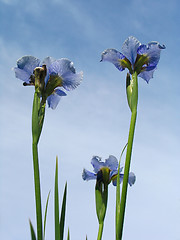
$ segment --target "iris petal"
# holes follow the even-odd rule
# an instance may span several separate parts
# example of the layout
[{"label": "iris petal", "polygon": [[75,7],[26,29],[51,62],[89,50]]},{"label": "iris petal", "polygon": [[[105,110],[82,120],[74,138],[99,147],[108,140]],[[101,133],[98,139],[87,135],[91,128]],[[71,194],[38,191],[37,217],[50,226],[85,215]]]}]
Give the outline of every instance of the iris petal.
[{"label": "iris petal", "polygon": [[125,68],[121,66],[120,61],[120,60],[125,58],[125,56],[121,53],[115,49],[107,49],[104,51],[103,52],[101,56],[101,61],[108,61],[114,64],[117,69],[121,71],[123,71]]},{"label": "iris petal", "polygon": [[112,155],[110,155],[108,159],[105,160],[105,166],[106,166],[111,170],[117,170],[118,166],[118,161],[116,157]]},{"label": "iris petal", "polygon": [[50,108],[55,109],[57,106],[62,96],[66,96],[66,93],[59,89],[56,89],[47,99],[48,105]]},{"label": "iris petal", "polygon": [[84,168],[82,175],[83,180],[87,180],[85,181],[96,179],[97,178],[96,174],[93,173],[85,169]]},{"label": "iris petal", "polygon": [[80,85],[81,82],[83,78],[83,72],[77,73],[77,74],[72,72],[68,72],[62,75],[63,83],[63,87],[67,90],[71,90],[75,89],[78,85]]},{"label": "iris petal", "polygon": [[94,156],[91,161],[91,163],[94,169],[94,172],[97,173],[100,169],[102,167],[105,165],[104,162],[101,162],[101,158],[97,156]]},{"label": "iris petal", "polygon": [[31,74],[29,75],[33,74],[34,69],[39,66],[40,62],[40,60],[32,56],[25,56],[21,58],[17,61],[17,64],[18,68],[19,68],[25,71],[29,74]]},{"label": "iris petal", "polygon": [[135,182],[136,180],[136,177],[134,173],[132,171],[131,173],[130,171],[129,176],[128,182],[131,187]]},{"label": "iris petal", "polygon": [[133,66],[136,60],[137,54],[137,50],[138,48],[141,44],[135,37],[131,36],[127,38],[124,43],[122,47],[122,52],[125,57],[130,61]]},{"label": "iris petal", "polygon": [[63,76],[63,74],[71,73],[75,73],[75,69],[73,65],[73,61],[72,63],[70,60],[63,58],[61,59],[60,59],[53,61],[49,68],[50,74],[53,73],[55,73],[59,75],[59,76]]},{"label": "iris petal", "polygon": [[28,83],[30,79],[31,74],[30,74],[23,70],[17,67],[16,66],[13,70],[15,71],[15,77],[23,81]]},{"label": "iris petal", "polygon": [[146,81],[148,83],[151,78],[153,78],[154,71],[156,70],[156,68],[150,71],[144,71],[139,74],[139,78],[140,77]]}]

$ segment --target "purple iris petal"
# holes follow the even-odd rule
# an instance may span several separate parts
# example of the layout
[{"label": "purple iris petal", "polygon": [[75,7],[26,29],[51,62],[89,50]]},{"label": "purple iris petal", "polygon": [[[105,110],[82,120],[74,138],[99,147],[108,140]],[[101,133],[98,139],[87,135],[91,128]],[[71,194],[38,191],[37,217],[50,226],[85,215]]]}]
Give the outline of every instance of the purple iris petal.
[{"label": "purple iris petal", "polygon": [[66,93],[59,89],[56,89],[47,99],[48,105],[50,108],[55,109],[57,106],[62,96],[66,96]]},{"label": "purple iris petal", "polygon": [[30,78],[30,77],[33,73],[34,69],[39,66],[40,62],[40,60],[32,56],[25,56],[21,58],[17,61],[17,67],[14,68],[15,74],[15,76],[21,80],[26,81],[24,82],[29,82]]},{"label": "purple iris petal", "polygon": [[137,53],[141,55],[143,54],[147,54],[148,58],[148,64],[146,68],[146,71],[150,71],[154,69],[157,65],[159,61],[160,57],[160,53],[162,49],[165,49],[165,47],[163,44],[162,46],[157,42],[151,42],[146,45],[142,45],[138,48],[137,52],[139,52]]},{"label": "purple iris petal", "polygon": [[101,56],[101,61],[108,61],[114,64],[117,69],[121,71],[123,71],[125,68],[121,66],[120,61],[120,60],[125,58],[125,56],[121,53],[115,49],[108,49],[104,51]]},{"label": "purple iris petal", "polygon": [[112,155],[110,155],[108,159],[105,160],[105,166],[106,166],[112,171],[117,170],[118,166],[118,162],[117,158]]},{"label": "purple iris petal", "polygon": [[94,156],[91,161],[91,163],[94,169],[94,172],[97,173],[100,169],[100,168],[104,166],[104,162],[101,162],[101,158],[97,156]]},{"label": "purple iris petal", "polygon": [[88,180],[86,181],[91,180],[92,180],[97,178],[96,174],[93,173],[85,169],[84,168],[82,175],[83,180]]},{"label": "purple iris petal", "polygon": [[122,52],[125,57],[130,61],[133,66],[136,60],[137,54],[137,50],[138,48],[141,44],[135,37],[131,36],[127,38],[124,43],[122,47]]},{"label": "purple iris petal", "polygon": [[154,71],[156,70],[156,68],[150,71],[144,71],[139,74],[139,77],[143,78],[147,83],[148,83],[151,78],[153,78]]}]

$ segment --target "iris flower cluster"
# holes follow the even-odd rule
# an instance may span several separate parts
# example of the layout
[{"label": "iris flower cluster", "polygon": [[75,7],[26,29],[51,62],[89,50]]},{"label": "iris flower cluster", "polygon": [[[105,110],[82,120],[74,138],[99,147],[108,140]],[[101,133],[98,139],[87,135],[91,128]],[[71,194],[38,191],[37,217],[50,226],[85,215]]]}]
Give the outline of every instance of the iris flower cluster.
[{"label": "iris flower cluster", "polygon": [[39,59],[32,56],[24,56],[17,61],[17,67],[14,68],[16,78],[20,79],[20,80],[24,81],[23,85],[25,86],[34,85],[36,88],[35,75],[35,70],[39,70],[39,74],[44,74],[43,80],[39,82],[40,93],[43,100],[46,101],[47,99],[48,106],[53,109],[55,109],[59,102],[61,97],[67,95],[64,90],[68,91],[74,89],[81,83],[83,76],[83,72],[76,73],[73,63],[69,60],[64,58],[56,60],[51,57],[46,58],[41,62]]},{"label": "iris flower cluster", "polygon": [[148,83],[151,78],[153,78],[153,74],[156,69],[158,63],[160,58],[160,53],[162,49],[165,49],[165,46],[155,41],[150,42],[146,46],[145,44],[141,44],[135,37],[129,36],[125,41],[122,47],[122,52],[120,52],[115,49],[107,49],[102,53],[101,57],[101,61],[108,61],[114,64],[117,69],[121,71],[125,70],[126,67],[128,69],[130,74],[132,74],[135,72]]}]

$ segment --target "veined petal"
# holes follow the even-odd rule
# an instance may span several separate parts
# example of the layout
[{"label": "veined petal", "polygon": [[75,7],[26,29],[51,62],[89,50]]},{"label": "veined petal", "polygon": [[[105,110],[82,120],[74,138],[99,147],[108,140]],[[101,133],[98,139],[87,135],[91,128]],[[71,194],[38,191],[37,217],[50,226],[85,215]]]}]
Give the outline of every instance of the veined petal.
[{"label": "veined petal", "polygon": [[49,73],[52,74],[50,73],[55,73],[59,75],[59,76],[63,76],[63,74],[71,73],[75,73],[75,69],[73,65],[73,61],[72,63],[70,60],[63,58],[61,59],[60,59],[53,61],[49,68]]},{"label": "veined petal", "polygon": [[122,47],[122,52],[125,57],[130,61],[133,66],[136,60],[137,54],[137,50],[138,48],[141,44],[135,37],[131,36],[127,38],[124,43]]},{"label": "veined petal", "polygon": [[94,156],[91,161],[91,163],[94,169],[94,172],[97,173],[100,169],[102,167],[105,165],[104,162],[101,162],[101,158],[97,156]]},{"label": "veined petal", "polygon": [[62,96],[66,96],[66,93],[59,89],[56,89],[47,99],[48,105],[50,108],[55,109],[57,106]]},{"label": "veined petal", "polygon": [[28,83],[30,80],[30,76],[32,75],[23,70],[17,67],[16,67],[12,69],[15,71],[15,77],[23,81]]},{"label": "veined petal", "polygon": [[117,170],[118,166],[118,161],[116,157],[112,155],[110,155],[108,159],[105,160],[105,166],[107,166],[110,170],[114,171],[112,170]]},{"label": "veined petal", "polygon": [[18,68],[19,68],[23,70],[29,74],[30,75],[32,75],[35,68],[39,66],[40,62],[40,60],[32,56],[25,56],[23,57],[18,60],[17,59],[17,64]]},{"label": "veined petal", "polygon": [[134,173],[132,171],[131,173],[130,171],[129,176],[128,182],[131,187],[135,182],[136,180],[136,177]]},{"label": "veined petal", "polygon": [[45,80],[45,83],[46,85],[49,79],[49,68],[51,65],[55,60],[55,59],[51,57],[47,57],[43,60],[42,65],[46,65],[47,73]]},{"label": "veined petal", "polygon": [[101,61],[108,61],[114,64],[117,69],[121,71],[123,71],[125,68],[122,66],[121,65],[120,60],[125,58],[125,56],[121,53],[115,49],[107,49],[104,51],[103,52],[101,56]]},{"label": "veined petal", "polygon": [[145,45],[141,45],[138,49],[138,54],[142,55],[143,54],[147,54],[148,58],[148,64],[146,70],[149,71],[153,70],[157,65],[159,61],[160,57],[160,53],[162,49],[165,49],[165,46],[163,45],[161,45],[157,42],[149,42],[147,46]]},{"label": "veined petal", "polygon": [[92,180],[97,178],[96,174],[93,173],[85,169],[83,169],[83,171],[82,176],[83,180],[89,181],[87,180]]},{"label": "veined petal", "polygon": [[65,73],[62,75],[63,83],[62,83],[64,88],[67,90],[71,90],[75,89],[78,85],[80,85],[81,82],[83,78],[83,72],[81,71],[82,72],[75,74],[77,73],[69,72]]},{"label": "veined petal", "polygon": [[150,71],[144,71],[139,74],[139,77],[143,78],[147,83],[148,83],[151,78],[153,78],[154,71],[157,69],[154,69]]}]

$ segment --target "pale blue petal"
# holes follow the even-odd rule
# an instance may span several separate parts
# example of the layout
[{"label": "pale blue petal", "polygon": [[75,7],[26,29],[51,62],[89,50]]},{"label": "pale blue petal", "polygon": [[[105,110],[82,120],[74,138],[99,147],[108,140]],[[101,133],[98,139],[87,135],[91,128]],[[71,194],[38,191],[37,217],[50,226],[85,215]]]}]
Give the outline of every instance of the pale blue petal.
[{"label": "pale blue petal", "polygon": [[56,89],[47,99],[48,105],[50,108],[55,109],[57,106],[62,96],[66,96],[66,92],[65,94],[62,90],[58,89]]},{"label": "pale blue petal", "polygon": [[19,68],[15,67],[15,68],[12,69],[15,71],[15,77],[25,82],[29,82],[30,80],[30,76],[32,75],[23,70]]},{"label": "pale blue petal", "polygon": [[120,60],[125,58],[125,56],[121,53],[115,49],[107,49],[104,51],[103,52],[101,56],[101,61],[108,61],[114,64],[117,69],[121,71],[123,71],[125,68],[122,67],[120,63]]},{"label": "pale blue petal", "polygon": [[83,78],[83,72],[77,73],[78,74],[71,72],[66,72],[68,73],[64,73],[62,76],[63,82],[63,87],[67,90],[72,90],[76,88],[78,86],[79,86]]},{"label": "pale blue petal", "polygon": [[46,85],[49,79],[49,68],[51,65],[55,60],[55,59],[51,57],[47,57],[43,60],[42,65],[46,65],[47,70],[47,74],[45,78],[45,83]]},{"label": "pale blue petal", "polygon": [[32,56],[25,56],[23,57],[18,60],[17,59],[17,64],[18,68],[19,68],[23,70],[29,74],[30,75],[32,75],[35,68],[39,66],[40,62],[40,60]]},{"label": "pale blue petal", "polygon": [[106,166],[111,170],[117,170],[118,166],[118,161],[116,157],[112,155],[110,155],[108,159],[105,160],[105,166]]},{"label": "pale blue petal", "polygon": [[137,50],[138,48],[141,44],[135,37],[131,36],[127,38],[124,43],[122,47],[122,52],[125,57],[130,61],[133,66],[136,60],[137,54]]},{"label": "pale blue petal", "polygon": [[[117,186],[117,178],[116,178],[112,180],[112,184],[115,186]],[[121,184],[123,180],[123,176],[125,175],[121,174],[120,175],[120,184]]]},{"label": "pale blue petal", "polygon": [[151,78],[153,78],[154,71],[157,69],[154,69],[150,71],[145,71],[141,72],[138,76],[142,78],[148,83]]},{"label": "pale blue petal", "polygon": [[71,73],[75,73],[75,69],[73,65],[73,61],[72,63],[70,60],[63,58],[61,59],[60,59],[53,61],[49,68],[49,72],[50,74],[53,73],[58,74],[61,78],[63,75],[64,74]]},{"label": "pale blue petal", "polygon": [[149,42],[147,46],[145,45],[141,45],[138,49],[138,54],[143,55],[141,54],[146,54],[148,57],[148,64],[146,70],[149,71],[153,70],[157,65],[160,59],[160,53],[162,49],[165,49],[165,46],[163,45],[161,45],[157,42]]},{"label": "pale blue petal", "polygon": [[128,182],[131,187],[135,182],[136,180],[136,177],[134,173],[132,171],[131,173],[130,171],[129,176]]},{"label": "pale blue petal", "polygon": [[91,163],[94,169],[94,172],[97,173],[100,169],[102,167],[105,165],[104,162],[101,162],[101,158],[97,156],[94,156],[91,161]]},{"label": "pale blue petal", "polygon": [[93,180],[97,178],[96,174],[93,173],[85,169],[84,168],[82,175],[83,180],[89,181],[87,180]]}]

